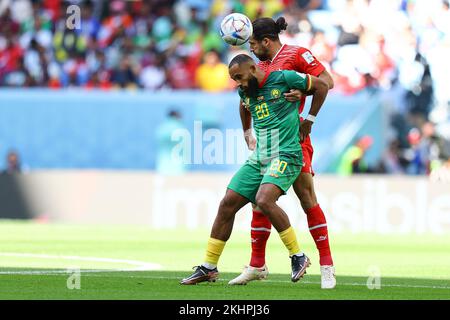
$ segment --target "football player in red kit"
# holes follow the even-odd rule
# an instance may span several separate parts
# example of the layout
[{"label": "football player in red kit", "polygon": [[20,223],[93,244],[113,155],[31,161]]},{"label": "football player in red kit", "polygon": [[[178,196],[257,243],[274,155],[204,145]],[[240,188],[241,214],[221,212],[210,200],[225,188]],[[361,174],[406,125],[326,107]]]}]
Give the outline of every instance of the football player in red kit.
[{"label": "football player in red kit", "polygon": [[[326,82],[331,90],[334,84],[331,76],[324,67],[312,54],[307,48],[282,44],[279,38],[279,33],[286,29],[287,25],[284,18],[280,17],[275,21],[271,18],[258,18],[253,23],[253,34],[249,41],[252,53],[260,60],[259,67],[265,71],[290,70],[313,75],[320,78]],[[321,289],[331,289],[336,286],[335,271],[329,244],[328,231],[325,216],[318,203],[314,190],[313,178],[314,172],[311,165],[313,153],[313,149],[309,135],[311,127],[314,122],[314,117],[309,116],[302,120],[300,134],[304,163],[302,170],[293,186],[295,192],[307,217],[309,229],[319,251],[321,275]],[[268,271],[265,260],[266,243],[270,235],[271,227],[270,220],[254,205],[251,226],[251,239],[252,253],[250,263],[239,276],[229,281],[230,285],[246,284],[250,281],[263,279],[267,277]],[[256,141],[252,134],[250,114],[241,100],[240,113],[245,139],[249,148],[254,149]],[[299,90],[292,90],[284,95],[288,101],[299,101],[299,115],[303,110],[306,98]]]}]

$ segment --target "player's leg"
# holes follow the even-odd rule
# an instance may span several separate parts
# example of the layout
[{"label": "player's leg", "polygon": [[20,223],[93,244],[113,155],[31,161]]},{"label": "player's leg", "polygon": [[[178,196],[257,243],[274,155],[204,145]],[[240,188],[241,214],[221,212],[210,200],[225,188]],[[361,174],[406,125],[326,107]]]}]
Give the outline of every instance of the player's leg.
[{"label": "player's leg", "polygon": [[211,238],[217,239],[226,242],[229,238],[231,234],[233,226],[236,213],[245,205],[250,201],[240,194],[231,189],[227,189],[226,194],[220,203],[218,210],[210,235]]},{"label": "player's leg", "polygon": [[264,268],[266,263],[265,259],[266,245],[268,240],[270,236],[271,228],[271,223],[268,217],[265,215],[263,213],[259,207],[253,204],[252,207],[251,234],[251,258],[249,266],[253,268]]},{"label": "player's leg", "polygon": [[294,190],[301,203],[303,209],[306,214],[310,233],[314,240],[319,253],[322,278],[322,288],[334,288],[336,284],[333,262],[330,247],[326,219],[324,214],[318,203],[314,188],[313,177],[313,171],[311,166],[312,160],[313,150],[310,139],[308,136],[302,145],[304,165],[302,171],[293,185]]},{"label": "player's leg", "polygon": [[316,194],[315,196],[312,174],[308,173],[302,172],[294,183],[294,190],[297,195],[306,214],[310,233],[314,240],[319,253],[319,257],[321,273],[321,287],[324,289],[333,289],[336,285],[335,272],[330,247],[327,225],[325,216],[317,201]]},{"label": "player's leg", "polygon": [[314,191],[314,187],[312,175],[307,173],[301,173],[298,178],[294,183],[293,187],[296,194],[300,200],[301,205],[306,214],[310,233],[314,240],[320,256],[320,265],[333,265],[333,261],[329,244],[327,224],[325,216],[319,205]]},{"label": "player's leg", "polygon": [[215,281],[218,276],[217,264],[225,246],[226,242],[230,237],[234,223],[235,215],[249,200],[238,193],[228,188],[225,196],[220,203],[218,211],[211,232],[209,240],[208,240],[204,263],[196,268],[193,274],[181,281],[181,284],[191,285],[206,281]]},{"label": "player's leg", "polygon": [[278,232],[283,243],[288,250],[291,258],[292,274],[290,279],[294,282],[298,281],[304,274],[310,263],[308,258],[300,249],[295,232],[291,225],[288,217],[281,207],[278,206],[276,202],[280,196],[285,193],[276,184],[266,183],[261,185],[256,196],[256,202],[257,204],[264,214],[268,216],[273,226]]},{"label": "player's leg", "polygon": [[215,281],[218,275],[217,264],[226,242],[229,238],[231,234],[236,212],[250,201],[255,202],[255,196],[262,179],[261,171],[259,167],[251,164],[247,162],[233,177],[230,182],[225,196],[219,206],[218,214],[215,219],[207,246],[204,263],[196,268],[195,272],[190,276],[182,280],[180,284],[194,284],[205,281]]},{"label": "player's leg", "polygon": [[[256,196],[256,203],[263,213],[267,216],[274,227],[279,233],[291,227],[289,219],[287,215],[282,208],[278,206],[276,202],[281,195],[283,195],[283,192],[276,184],[266,183],[261,185]],[[294,254],[299,252],[292,253],[290,249],[290,254]]]},{"label": "player's leg", "polygon": [[260,207],[264,214],[268,216],[272,224],[279,233],[281,239],[288,250],[291,257],[291,261],[292,273],[291,280],[295,282],[299,280],[306,272],[306,268],[310,265],[310,261],[308,257],[300,251],[295,233],[285,212],[278,206],[276,202],[281,195],[285,194],[297,178],[302,168],[302,157],[291,157],[281,156],[283,157],[273,159],[269,165],[261,182],[261,185],[256,196],[256,204]]},{"label": "player's leg", "polygon": [[249,265],[245,267],[241,274],[229,281],[229,285],[244,285],[251,281],[266,279],[269,273],[265,260],[266,245],[271,231],[271,224],[269,218],[262,213],[260,208],[259,208],[254,204],[252,204],[251,236],[251,259]]},{"label": "player's leg", "polygon": [[216,267],[224,246],[231,234],[236,213],[245,205],[250,201],[240,194],[228,188],[226,194],[219,206],[218,213],[214,221],[207,247],[204,266],[211,269]]}]

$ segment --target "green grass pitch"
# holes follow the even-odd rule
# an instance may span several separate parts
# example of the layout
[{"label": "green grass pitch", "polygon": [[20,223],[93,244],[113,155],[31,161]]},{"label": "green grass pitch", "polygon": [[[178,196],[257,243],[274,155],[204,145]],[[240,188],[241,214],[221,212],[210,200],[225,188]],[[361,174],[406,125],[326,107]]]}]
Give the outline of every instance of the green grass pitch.
[{"label": "green grass pitch", "polygon": [[[179,299],[220,300],[247,299],[253,300],[338,299],[450,299],[450,236],[413,235],[331,234],[330,238],[336,267],[338,286],[333,290],[321,290],[318,255],[313,242],[307,230],[297,230],[302,249],[310,256],[312,263],[306,276],[298,283],[290,283],[290,261],[277,233],[273,231],[268,243],[267,260],[270,273],[268,280],[252,282],[245,286],[227,286],[228,280],[239,274],[250,256],[249,232],[233,232],[219,263],[220,279],[215,283],[204,283],[194,286],[180,286],[179,280],[190,273],[192,267],[202,262],[209,230],[193,231],[179,229],[170,231],[152,230],[145,227],[129,226],[89,226],[3,221],[0,225],[0,299],[148,299],[171,300]],[[371,270],[379,270],[381,288],[370,290],[367,283]],[[68,270],[81,270],[79,280],[80,289],[68,289],[67,284],[75,275]],[[158,268],[149,272],[148,268]]]}]

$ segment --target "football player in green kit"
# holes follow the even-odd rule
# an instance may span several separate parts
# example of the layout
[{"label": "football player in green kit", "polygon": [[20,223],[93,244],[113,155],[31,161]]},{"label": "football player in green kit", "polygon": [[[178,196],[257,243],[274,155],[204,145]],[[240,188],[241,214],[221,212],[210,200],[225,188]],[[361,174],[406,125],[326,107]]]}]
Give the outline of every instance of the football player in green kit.
[{"label": "football player in green kit", "polygon": [[[291,280],[296,283],[305,273],[311,261],[300,249],[295,232],[286,214],[276,203],[279,197],[287,192],[299,174],[303,164],[299,133],[300,121],[298,113],[297,103],[287,101],[282,94],[292,89],[298,89],[306,93],[312,93],[312,101],[309,115],[316,117],[327,95],[328,87],[324,81],[316,77],[289,70],[277,71],[264,73],[249,55],[241,54],[233,58],[229,65],[229,75],[239,86],[239,94],[251,113],[257,138],[256,150],[234,176],[228,186],[225,196],[219,206],[218,212],[208,241],[204,263],[196,268],[193,274],[182,280],[181,284],[189,285],[207,281],[215,281],[218,276],[217,264],[226,242],[231,234],[236,212],[249,202],[256,204],[269,218],[289,252],[292,267]],[[310,133],[311,127],[305,127],[300,132],[302,136]]]}]

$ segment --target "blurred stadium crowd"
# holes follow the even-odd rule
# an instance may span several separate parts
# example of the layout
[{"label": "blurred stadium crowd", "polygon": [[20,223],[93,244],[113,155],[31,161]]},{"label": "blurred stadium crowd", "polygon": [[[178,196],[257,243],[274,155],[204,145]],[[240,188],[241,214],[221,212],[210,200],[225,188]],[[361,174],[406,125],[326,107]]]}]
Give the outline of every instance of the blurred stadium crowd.
[{"label": "blurred stadium crowd", "polygon": [[[214,92],[230,90],[234,87],[228,76],[227,62],[242,49],[225,45],[218,32],[221,19],[230,12],[241,12],[253,19],[263,16],[284,16],[288,23],[288,30],[281,35],[281,42],[307,47],[330,70],[335,80],[334,90],[346,94],[353,94],[361,90],[370,90],[377,94],[388,111],[391,124],[390,142],[379,168],[360,171],[421,174],[428,173],[435,167],[450,166],[450,105],[450,65],[445,61],[450,55],[450,12],[448,0],[242,0],[137,0],[133,1],[71,0],[0,0],[0,87],[40,87],[59,88],[72,87],[97,88],[106,90],[118,88],[157,90],[164,89],[198,89]],[[79,6],[81,15],[80,26],[69,29],[67,7],[72,4]]]}]

